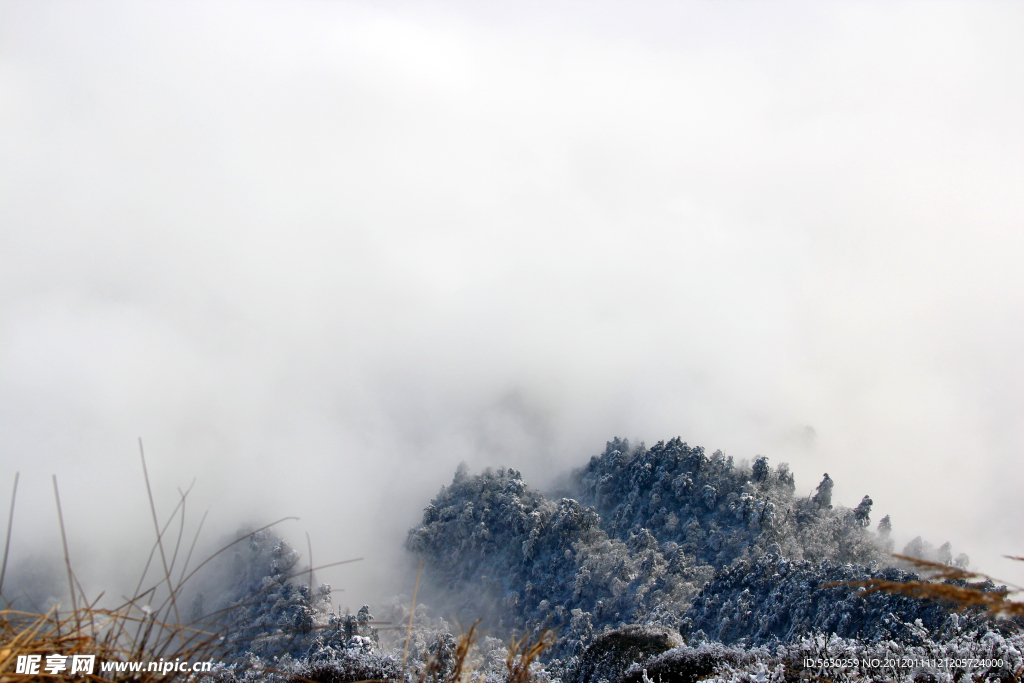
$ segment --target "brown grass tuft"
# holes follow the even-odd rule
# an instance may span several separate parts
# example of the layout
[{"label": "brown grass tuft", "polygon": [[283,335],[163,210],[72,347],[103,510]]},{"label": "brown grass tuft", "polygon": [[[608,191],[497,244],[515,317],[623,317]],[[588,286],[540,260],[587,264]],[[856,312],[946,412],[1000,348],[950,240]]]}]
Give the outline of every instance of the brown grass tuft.
[{"label": "brown grass tuft", "polygon": [[[210,660],[222,635],[182,623],[177,604],[185,584],[204,566],[228,549],[258,533],[291,518],[284,518],[241,537],[223,547],[194,568],[189,566],[202,524],[201,520],[185,559],[181,562],[177,580],[171,577],[178,563],[185,523],[185,505],[190,489],[179,492],[179,502],[163,525],[158,522],[140,440],[140,454],[156,537],[134,595],[118,607],[110,609],[97,608],[102,594],[89,604],[73,570],[68,552],[56,476],[53,481],[70,596],[70,606],[62,612],[56,607],[45,615],[12,609],[9,601],[0,594],[7,607],[0,610],[0,682],[72,680],[79,681],[172,681],[201,675],[179,672],[101,672],[100,662],[141,662],[144,668],[151,662],[179,660],[191,664]],[[93,674],[70,674],[71,659],[67,659],[68,669],[56,675],[45,674],[46,657],[52,655],[95,655]],[[41,655],[40,674],[17,674],[18,657]],[[0,579],[0,590],[7,563],[18,476],[16,475]],[[165,539],[175,518],[180,523],[172,554],[165,547]],[[144,588],[154,557],[160,558],[162,572]],[[259,599],[259,593],[247,600]]]},{"label": "brown grass tuft", "polygon": [[431,657],[426,666],[419,676],[418,683],[461,683],[471,672],[466,660],[479,635],[476,631],[479,622],[472,625],[459,639],[450,661],[441,652],[441,645],[439,641],[437,655]]},{"label": "brown grass tuft", "polygon": [[545,627],[532,638],[528,630],[518,640],[513,636],[508,647],[509,653],[506,662],[509,673],[509,683],[529,683],[533,678],[530,668],[532,663],[538,659],[542,653],[553,645],[555,639],[554,632]]},{"label": "brown grass tuft", "polygon": [[[437,655],[431,657],[423,671],[419,675],[417,683],[471,683],[475,680],[483,682],[485,675],[473,670],[468,660],[472,648],[480,636],[476,622],[459,639],[453,653],[447,657],[441,655],[440,647]],[[506,660],[509,683],[532,683],[535,679],[531,666],[554,642],[554,633],[548,629],[543,629],[533,638],[528,631],[517,639],[514,635],[508,644],[508,654]]]}]

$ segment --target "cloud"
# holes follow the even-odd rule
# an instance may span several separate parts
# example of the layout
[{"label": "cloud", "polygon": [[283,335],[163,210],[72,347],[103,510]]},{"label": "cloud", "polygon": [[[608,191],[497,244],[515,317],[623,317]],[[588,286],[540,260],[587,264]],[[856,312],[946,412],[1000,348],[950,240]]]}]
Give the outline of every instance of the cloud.
[{"label": "cloud", "polygon": [[[20,469],[25,493],[15,537],[19,552],[54,528],[49,474],[63,482],[71,537],[90,548],[136,549],[150,532],[134,439],[144,437],[160,509],[169,510],[193,477],[195,507],[210,507],[215,536],[249,520],[299,515],[320,559],[366,556],[365,571],[326,575],[355,604],[400,557],[404,532],[458,464],[515,466],[540,485],[595,453],[614,435],[651,441],[674,436],[740,457],[790,461],[805,493],[828,470],[836,481],[836,500],[852,505],[868,492],[899,533],[952,542],[993,573],[1010,573],[996,557],[1015,550],[1022,438],[1021,283],[1022,74],[1015,52],[1023,16],[1007,5],[688,5],[393,5],[314,3],[5,5],[0,43],[0,355],[0,461],[7,479]],[[95,560],[97,583],[116,571]]]}]

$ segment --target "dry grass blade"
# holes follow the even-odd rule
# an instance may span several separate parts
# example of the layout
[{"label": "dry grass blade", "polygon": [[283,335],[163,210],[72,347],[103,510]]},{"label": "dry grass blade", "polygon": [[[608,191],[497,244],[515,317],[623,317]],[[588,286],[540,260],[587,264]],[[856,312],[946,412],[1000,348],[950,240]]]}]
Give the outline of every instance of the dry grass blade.
[{"label": "dry grass blade", "polygon": [[[177,592],[171,580],[171,567],[168,563],[162,539],[163,535],[160,527],[147,469],[142,440],[140,436],[138,440],[141,461],[146,489],[156,536],[156,542],[159,550],[169,597],[175,618],[175,622],[179,629],[182,623],[177,604]],[[184,522],[184,509],[182,515],[182,525]],[[182,506],[184,503],[184,496],[182,496]],[[184,638],[181,645],[185,646]]]},{"label": "dry grass blade", "polygon": [[[1011,617],[1024,617],[1024,601],[1008,599],[1012,592],[1006,588],[994,589],[987,586],[959,585],[949,582],[979,580],[1002,583],[985,574],[965,570],[957,567],[907,556],[894,554],[894,557],[912,565],[928,576],[926,580],[899,582],[877,579],[826,584],[827,587],[842,585],[863,588],[862,595],[880,592],[904,595],[915,599],[943,601],[952,604],[959,610],[978,607],[994,616]],[[1023,560],[1013,556],[1011,559]]]},{"label": "dry grass blade", "polygon": [[469,670],[466,663],[469,653],[479,636],[476,631],[479,621],[471,626],[459,639],[453,653],[447,655],[442,652],[442,643],[438,641],[438,653],[431,658],[418,679],[418,683],[460,683]]},{"label": "dry grass blade", "polygon": [[955,566],[905,555],[893,554],[891,556],[913,566],[918,570],[927,575],[932,579],[943,580],[972,580],[976,579],[989,580],[987,575],[966,570]]},{"label": "dry grass blade", "polygon": [[419,563],[410,611],[409,621],[407,630],[402,662],[402,668],[405,668],[407,659],[409,643],[412,629],[413,619],[413,615],[415,610],[418,587],[420,580],[420,576],[422,569],[423,562],[421,557]]},{"label": "dry grass blade", "polygon": [[16,472],[11,500],[9,516],[2,565],[0,569],[0,595],[2,595],[2,589],[6,572],[7,563],[10,546],[12,528],[15,504],[20,473]]},{"label": "dry grass blade", "polygon": [[972,607],[982,607],[991,613],[1012,616],[1024,616],[1024,603],[1007,599],[1007,593],[1002,591],[987,591],[974,587],[964,587],[948,584],[919,581],[903,582],[895,582],[874,579],[866,581],[845,584],[865,588],[864,594],[879,592],[899,594],[918,599],[940,600],[952,603],[960,610]]},{"label": "dry grass blade", "polygon": [[[78,615],[74,577],[70,561],[63,517],[61,506],[56,475],[53,475],[52,479],[60,528],[61,536],[70,592],[71,606],[73,614]],[[80,623],[76,624],[80,627]]]}]

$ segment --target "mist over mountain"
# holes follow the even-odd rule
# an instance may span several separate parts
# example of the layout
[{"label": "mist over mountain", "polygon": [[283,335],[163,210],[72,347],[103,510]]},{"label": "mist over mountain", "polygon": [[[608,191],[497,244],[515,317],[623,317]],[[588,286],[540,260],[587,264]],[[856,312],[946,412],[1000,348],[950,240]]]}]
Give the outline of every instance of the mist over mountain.
[{"label": "mist over mountain", "polygon": [[[845,636],[901,638],[905,633],[889,615],[897,614],[910,623],[924,616],[915,600],[877,595],[846,600],[851,590],[818,590],[818,584],[883,576],[891,580],[907,580],[910,575],[892,566],[889,518],[883,518],[877,531],[871,531],[872,500],[866,494],[854,508],[832,503],[833,480],[826,473],[811,497],[794,497],[794,475],[785,463],[773,468],[763,456],[748,464],[672,439],[649,448],[616,438],[586,465],[571,472],[554,499],[530,488],[515,469],[500,469],[470,476],[463,468],[426,508],[421,525],[410,531],[406,548],[423,558],[426,577],[459,618],[482,617],[499,630],[540,628],[547,624],[561,632],[560,648],[579,647],[604,630],[635,624],[658,625],[688,635],[694,630],[720,641],[758,643],[790,639],[835,622],[835,632]],[[760,609],[770,613],[768,622],[743,605],[760,599],[730,595],[736,576],[759,577],[749,585],[776,596]],[[928,624],[939,625],[943,618],[930,614]],[[729,610],[740,610],[741,621]]]},{"label": "mist over mountain", "polygon": [[[382,636],[379,623],[406,626],[417,667],[454,653],[458,631],[473,623],[487,632],[475,662],[488,681],[503,681],[504,640],[514,635],[551,629],[556,635],[544,657],[543,675],[571,683],[638,680],[641,665],[662,673],[667,681],[691,680],[727,670],[737,674],[789,667],[815,653],[885,652],[895,655],[1000,653],[997,678],[1021,665],[1022,639],[1018,623],[997,624],[976,610],[957,610],[956,605],[887,593],[863,593],[851,583],[874,579],[903,583],[920,579],[892,557],[891,522],[887,515],[872,529],[872,499],[866,495],[852,508],[832,499],[834,482],[826,473],[810,496],[794,496],[795,474],[783,463],[773,468],[763,456],[749,464],[672,439],[649,448],[616,438],[582,467],[570,471],[548,494],[532,488],[514,468],[497,468],[471,474],[464,465],[425,507],[421,523],[409,531],[405,548],[423,563],[415,614],[406,595],[353,615],[334,612],[330,586],[315,584],[312,572],[299,571],[300,556],[268,531],[257,535],[235,557],[236,588],[219,598],[218,623],[241,623],[225,646],[235,661],[262,661],[339,681],[394,676],[405,628]],[[966,555],[953,558],[948,544],[936,549],[917,537],[903,552],[924,551],[950,565],[967,566]],[[862,679],[910,680],[917,673],[864,664]]]},{"label": "mist over mountain", "polygon": [[[190,582],[177,612],[225,635],[221,655],[318,680],[386,679],[453,662],[462,625],[486,627],[473,670],[502,683],[504,638],[527,629],[558,628],[544,671],[565,683],[745,677],[780,683],[801,659],[859,651],[879,658],[1006,657],[997,671],[858,669],[852,680],[1016,681],[1019,644],[1006,621],[827,584],[914,576],[889,551],[966,566],[1024,585],[1020,526],[1024,513],[1024,201],[1024,3],[957,1],[939,3],[298,0],[167,2],[8,0],[0,4],[0,483],[20,480],[2,592],[18,610],[68,606],[72,571],[82,593],[111,605],[131,597],[141,574],[171,590],[152,546],[170,509],[175,579],[194,533],[196,559],[238,539],[238,525],[293,520],[230,547]],[[269,669],[229,670],[223,676],[271,680]],[[135,438],[142,436],[150,459],[144,483]],[[360,556],[361,564],[309,569]]]},{"label": "mist over mountain", "polygon": [[[839,680],[910,680],[976,673],[967,663],[954,671],[936,661],[991,661],[986,677],[1009,681],[1024,665],[1024,622],[996,622],[976,609],[960,609],[955,604],[857,588],[855,583],[876,580],[904,583],[921,579],[893,555],[893,523],[887,514],[875,523],[872,497],[863,494],[854,507],[834,499],[835,481],[826,473],[808,496],[796,495],[796,472],[761,455],[748,463],[674,438],[649,447],[616,437],[586,463],[555,478],[546,491],[532,487],[516,469],[502,467],[471,473],[465,463],[424,507],[420,523],[409,530],[404,544],[408,561],[420,564],[415,605],[406,593],[350,611],[336,604],[332,586],[319,580],[315,567],[271,527],[236,533],[176,595],[173,615],[196,632],[224,634],[212,646],[219,663],[214,679],[226,683],[303,679],[335,683],[369,680],[402,680],[430,671],[444,681],[462,661],[489,683],[510,683],[508,639],[549,630],[553,635],[531,677],[565,683],[642,683],[656,674],[665,683],[690,683],[708,677],[744,683],[769,675],[779,683],[799,680],[799,671],[823,657],[862,663],[832,675]],[[29,557],[14,564],[4,591],[14,607],[55,606],[64,600],[58,561]],[[901,552],[946,566],[968,567],[967,556],[915,536]],[[471,623],[485,634],[469,655],[458,655],[460,636]],[[892,661],[933,661],[933,665],[906,667]],[[160,589],[146,598],[159,613]],[[982,590],[1001,590],[988,582]]]}]

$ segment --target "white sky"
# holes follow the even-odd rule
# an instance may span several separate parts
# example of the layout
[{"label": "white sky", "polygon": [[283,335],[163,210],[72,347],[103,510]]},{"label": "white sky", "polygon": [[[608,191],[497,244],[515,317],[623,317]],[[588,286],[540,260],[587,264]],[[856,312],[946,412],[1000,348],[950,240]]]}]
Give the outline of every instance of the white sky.
[{"label": "white sky", "polygon": [[985,571],[1024,583],[1024,573],[1000,555],[1024,553],[1024,267],[1024,6],[1019,3],[522,3],[202,2],[187,3],[7,2],[0,7],[0,501],[21,471],[14,553],[57,547],[50,475],[58,475],[76,567],[98,587],[135,572],[104,560],[143,557],[152,532],[135,442],[143,436],[161,512],[194,477],[190,522],[210,508],[210,536],[289,514],[303,519],[282,529],[303,550],[308,530],[317,562],[365,556],[362,567],[323,573],[356,608],[400,557],[405,532],[462,459],[473,467],[512,465],[538,486],[596,453],[615,435],[653,442],[675,437],[741,458],[790,462],[805,494],[829,471],[838,502],[853,506],[867,493],[875,500],[874,521],[890,513],[900,544],[919,534],[937,545],[949,540]]}]

